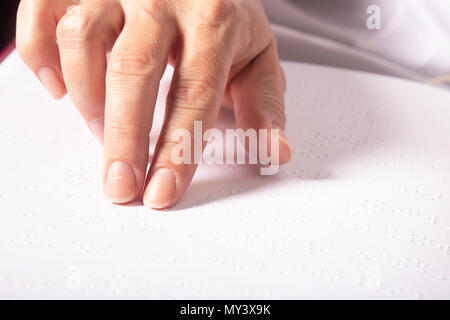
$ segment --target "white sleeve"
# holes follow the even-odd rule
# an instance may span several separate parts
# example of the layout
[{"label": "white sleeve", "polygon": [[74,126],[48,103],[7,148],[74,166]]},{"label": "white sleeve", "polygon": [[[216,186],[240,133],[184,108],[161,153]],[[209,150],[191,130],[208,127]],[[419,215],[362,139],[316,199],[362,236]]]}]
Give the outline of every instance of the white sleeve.
[{"label": "white sleeve", "polygon": [[[413,0],[403,1],[381,0],[330,0],[326,1],[308,0],[262,0],[269,18],[274,25],[278,40],[281,56],[286,59],[333,65],[399,76],[422,81],[444,74],[450,73],[450,59],[448,55],[450,51],[450,7],[446,0]],[[381,30],[370,30],[367,26],[368,13],[366,8],[375,3],[380,8]],[[323,50],[329,52],[317,52]]]}]

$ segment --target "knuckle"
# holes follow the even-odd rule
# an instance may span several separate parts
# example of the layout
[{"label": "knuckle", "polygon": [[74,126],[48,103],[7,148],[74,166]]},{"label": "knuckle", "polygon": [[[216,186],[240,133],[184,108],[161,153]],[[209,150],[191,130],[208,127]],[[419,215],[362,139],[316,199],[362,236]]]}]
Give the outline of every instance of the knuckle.
[{"label": "knuckle", "polygon": [[56,34],[57,34],[58,43],[64,46],[70,46],[70,45],[78,47],[80,42],[84,42],[88,40],[93,36],[93,27],[92,29],[93,22],[89,14],[84,10],[79,7],[75,7],[60,20],[57,26]]},{"label": "knuckle", "polygon": [[202,2],[201,6],[202,14],[202,18],[206,21],[215,25],[220,25],[223,21],[227,20],[234,15],[237,10],[237,8],[235,4],[228,0],[214,0],[210,1]]},{"label": "knuckle", "polygon": [[272,94],[268,93],[270,94],[266,94],[261,98],[261,102],[266,110],[266,111],[270,116],[272,119],[276,119],[282,124],[286,123],[286,118],[284,106],[284,99],[282,95],[276,94]]},{"label": "knuckle", "polygon": [[194,121],[200,121],[204,120],[204,112],[201,110],[196,110],[189,109],[187,113],[186,110],[181,109],[177,109],[170,113],[170,120],[165,124],[166,128],[165,127],[166,136],[170,137],[171,141],[173,136],[179,129],[186,130],[192,134],[194,131]]},{"label": "knuckle", "polygon": [[116,76],[144,77],[153,75],[157,76],[161,75],[166,65],[161,62],[166,60],[162,55],[164,45],[163,40],[163,33],[159,26],[152,29],[152,36],[145,35],[141,37],[137,36],[136,41],[141,43],[140,47],[122,46],[118,46],[112,53],[108,66],[108,71],[111,75]]},{"label": "knuckle", "polygon": [[138,143],[149,139],[148,134],[144,133],[147,132],[135,124],[137,123],[132,123],[131,121],[127,121],[123,119],[118,120],[113,120],[108,124],[107,137],[110,141],[116,142],[123,142],[127,144],[131,142],[135,142]]},{"label": "knuckle", "polygon": [[176,108],[184,108],[204,110],[209,110],[215,106],[217,87],[214,82],[210,80],[189,78],[177,80],[174,85],[168,98],[170,104]]},{"label": "knuckle", "polygon": [[152,14],[155,12],[161,12],[165,5],[167,5],[165,0],[148,0],[143,3],[144,9],[147,13]]},{"label": "knuckle", "polygon": [[243,25],[239,9],[235,3],[229,0],[212,0],[200,2],[199,6],[191,10],[194,16],[192,19],[193,23],[189,24],[187,29],[183,31],[197,39],[202,39],[203,46],[218,45],[222,45],[230,51],[230,49],[236,46],[235,41],[241,35],[236,30],[240,30]]},{"label": "knuckle", "polygon": [[157,71],[158,67],[155,63],[156,59],[152,59],[148,54],[130,51],[124,52],[116,53],[115,57],[112,57],[109,64],[108,69],[109,74],[114,78],[124,77],[136,77],[141,78],[153,74]]},{"label": "knuckle", "polygon": [[26,62],[35,62],[39,60],[43,59],[42,54],[54,49],[57,49],[57,45],[54,37],[42,33],[40,29],[30,26],[17,26],[20,28],[20,32],[17,32],[16,39],[16,50],[21,58]]},{"label": "knuckle", "polygon": [[18,38],[16,42],[16,49],[20,57],[26,62],[27,62],[33,59],[39,51],[40,43],[34,39],[32,38],[25,38],[21,37],[20,39]]},{"label": "knuckle", "polygon": [[20,57],[28,66],[30,68],[36,71],[36,69],[42,66],[43,64],[52,63],[52,57],[54,52],[58,50],[56,42],[54,38],[50,36],[40,37],[33,33],[28,35],[19,37],[16,40],[16,49]]}]

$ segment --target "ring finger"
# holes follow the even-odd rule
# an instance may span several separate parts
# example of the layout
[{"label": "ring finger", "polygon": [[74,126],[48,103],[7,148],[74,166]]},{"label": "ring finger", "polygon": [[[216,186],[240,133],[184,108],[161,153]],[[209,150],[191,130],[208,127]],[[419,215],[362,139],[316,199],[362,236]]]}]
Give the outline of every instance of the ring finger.
[{"label": "ring finger", "polygon": [[105,102],[106,53],[111,49],[123,25],[123,12],[120,5],[114,0],[91,0],[82,2],[78,5],[71,7],[66,14],[59,22],[57,28],[57,37],[60,54],[62,70],[66,86],[72,100],[98,140],[103,143],[104,112]]}]

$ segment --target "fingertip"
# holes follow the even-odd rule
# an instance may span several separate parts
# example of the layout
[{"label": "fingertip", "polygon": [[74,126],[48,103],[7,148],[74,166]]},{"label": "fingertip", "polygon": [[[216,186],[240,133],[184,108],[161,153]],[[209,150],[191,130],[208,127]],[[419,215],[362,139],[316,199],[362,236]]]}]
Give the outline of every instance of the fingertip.
[{"label": "fingertip", "polygon": [[106,176],[106,182],[104,190],[106,198],[113,203],[118,204],[124,204],[129,203],[135,199],[136,187],[136,179],[134,171],[132,167],[128,164],[119,161],[115,161],[109,165],[108,170]]},{"label": "fingertip", "polygon": [[292,153],[292,148],[288,140],[284,131],[280,130],[279,135],[279,142],[280,140],[279,146],[280,156],[279,160],[281,165],[288,163],[292,160],[292,156],[293,152]]},{"label": "fingertip", "polygon": [[42,67],[37,73],[39,79],[43,85],[49,92],[55,100],[60,100],[66,95],[67,91],[64,83],[59,75],[55,69],[51,67]]},{"label": "fingertip", "polygon": [[159,210],[168,208],[173,205],[173,202],[176,191],[176,177],[172,170],[166,168],[162,168],[154,172],[151,177],[149,183],[146,188],[144,193],[143,200],[144,204],[150,208]]},{"label": "fingertip", "polygon": [[104,143],[104,117],[99,117],[101,118],[94,119],[90,121],[88,125],[92,133],[97,139],[102,146]]},{"label": "fingertip", "polygon": [[[292,154],[293,154],[292,148],[288,138],[284,130],[285,126],[285,120],[283,119],[276,119],[271,121],[271,126],[270,124],[271,129],[276,129],[278,130],[279,146],[279,165],[283,165],[290,162],[292,158]],[[269,136],[268,139],[272,139]],[[268,144],[270,143],[268,140]]]}]

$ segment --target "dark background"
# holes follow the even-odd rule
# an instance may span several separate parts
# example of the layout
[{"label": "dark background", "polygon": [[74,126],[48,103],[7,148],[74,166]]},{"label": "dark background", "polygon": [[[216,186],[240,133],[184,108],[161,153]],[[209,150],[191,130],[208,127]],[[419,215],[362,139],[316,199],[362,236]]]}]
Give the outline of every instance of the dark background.
[{"label": "dark background", "polygon": [[1,0],[0,9],[0,52],[14,39],[15,35],[15,25],[17,8],[20,0]]}]

